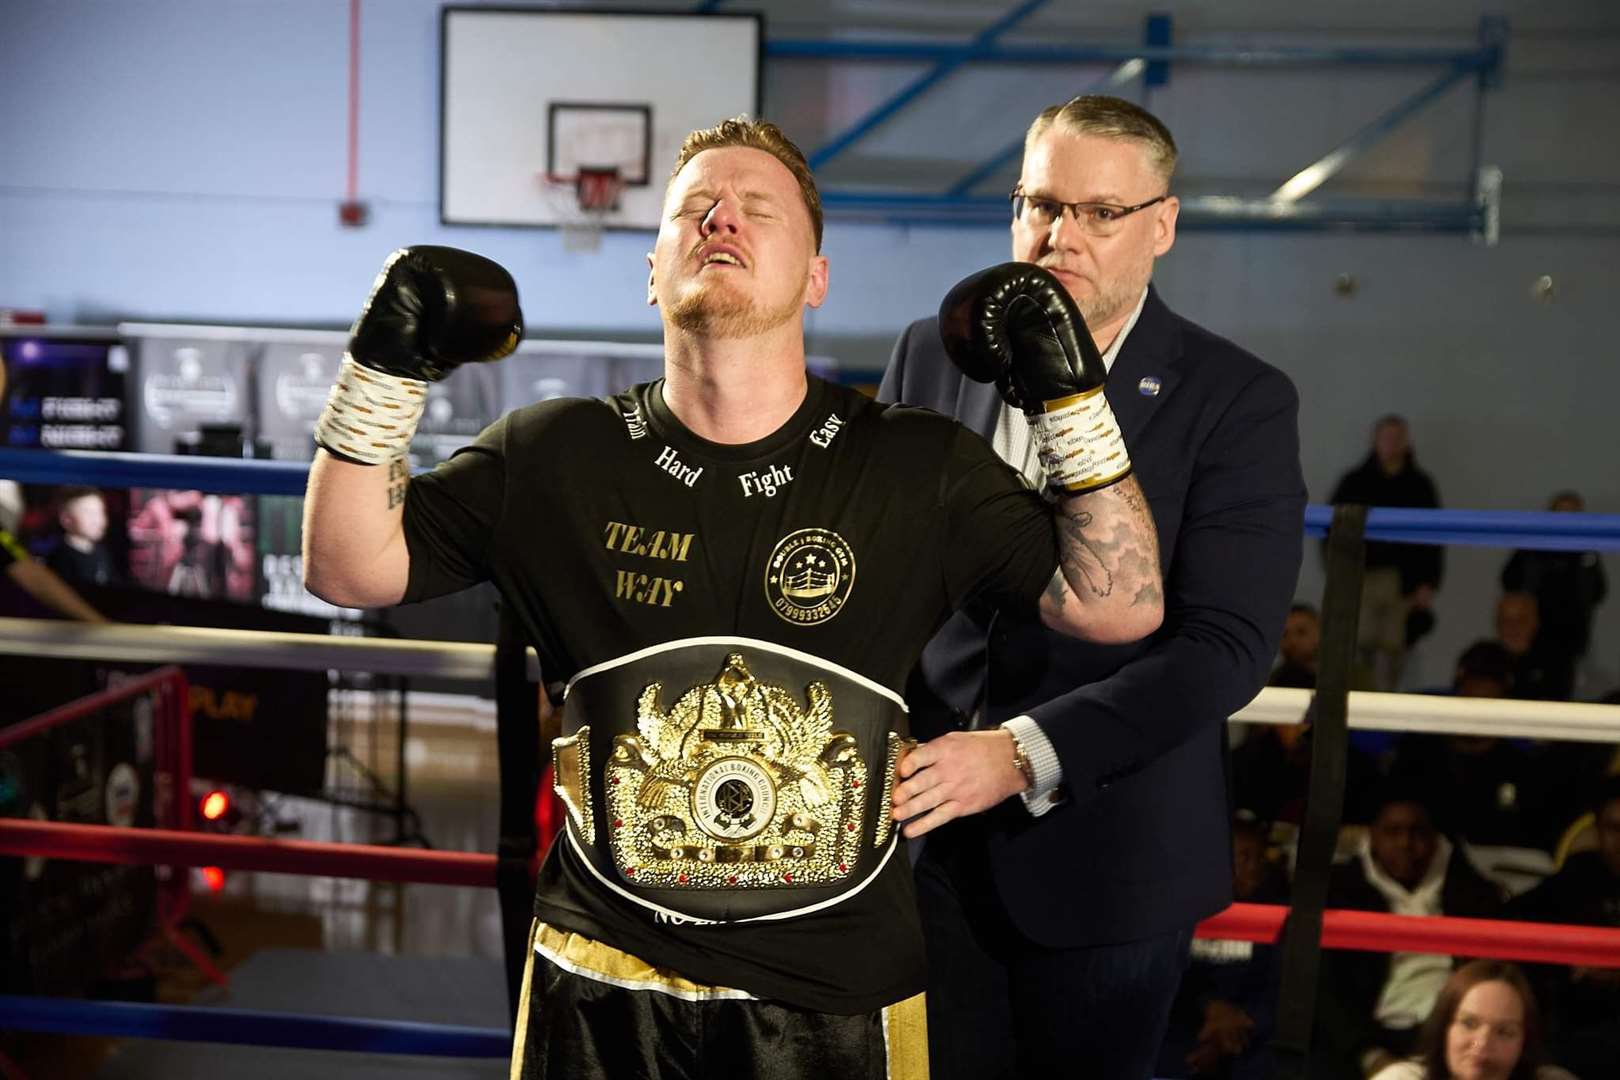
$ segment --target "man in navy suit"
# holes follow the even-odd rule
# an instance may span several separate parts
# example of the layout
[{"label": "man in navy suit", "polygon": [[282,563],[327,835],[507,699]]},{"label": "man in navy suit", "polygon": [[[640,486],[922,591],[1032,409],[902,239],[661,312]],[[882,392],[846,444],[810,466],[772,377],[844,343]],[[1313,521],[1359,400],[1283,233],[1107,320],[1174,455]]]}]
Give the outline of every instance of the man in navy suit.
[{"label": "man in navy suit", "polygon": [[[1087,645],[1044,630],[1034,610],[957,613],[930,645],[912,681],[913,731],[937,736],[926,782],[899,785],[895,806],[909,836],[929,834],[916,870],[931,965],[927,1005],[934,1077],[1082,1076],[1124,1080],[1150,1076],[1196,923],[1230,903],[1232,867],[1225,772],[1226,720],[1264,685],[1292,597],[1301,558],[1305,491],[1298,457],[1297,393],[1287,377],[1242,349],[1173,313],[1150,285],[1153,263],[1173,245],[1179,201],[1168,191],[1177,153],[1171,135],[1151,113],[1118,98],[1088,96],[1042,111],[1028,131],[1011,227],[1013,257],[1049,269],[1076,301],[1109,368],[1106,390],[1158,526],[1166,594],[1163,628],[1143,642],[1122,646]],[[981,433],[1039,490],[1043,467],[1023,413],[1002,403],[994,385],[967,381],[945,358],[935,318],[912,323],[897,343],[878,396],[950,413]],[[1021,794],[973,815],[921,790],[983,791],[1005,770],[1004,755],[976,729],[1009,732],[1033,782]]]}]

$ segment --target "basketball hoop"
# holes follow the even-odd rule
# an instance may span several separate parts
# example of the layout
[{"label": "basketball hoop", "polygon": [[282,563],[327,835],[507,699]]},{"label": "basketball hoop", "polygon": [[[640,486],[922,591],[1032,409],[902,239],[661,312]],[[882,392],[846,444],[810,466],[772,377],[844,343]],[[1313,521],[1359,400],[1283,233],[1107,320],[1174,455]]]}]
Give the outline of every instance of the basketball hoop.
[{"label": "basketball hoop", "polygon": [[590,167],[581,165],[573,176],[542,175],[542,180],[559,208],[564,249],[568,251],[591,252],[599,249],[603,229],[609,215],[618,210],[625,183],[617,166]]},{"label": "basketball hoop", "polygon": [[589,212],[604,212],[617,209],[624,186],[618,166],[602,167],[581,167],[576,178],[576,192],[580,209]]}]

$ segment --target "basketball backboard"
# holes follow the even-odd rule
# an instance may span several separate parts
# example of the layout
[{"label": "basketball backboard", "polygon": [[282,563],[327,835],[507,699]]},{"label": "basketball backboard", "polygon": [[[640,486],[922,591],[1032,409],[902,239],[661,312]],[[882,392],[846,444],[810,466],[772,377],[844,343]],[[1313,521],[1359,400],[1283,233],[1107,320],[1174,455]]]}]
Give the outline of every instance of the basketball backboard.
[{"label": "basketball backboard", "polygon": [[577,226],[580,170],[616,169],[622,186],[614,206],[598,214],[601,227],[657,229],[666,173],[687,133],[742,113],[758,114],[762,18],[753,14],[659,14],[584,10],[446,7],[442,19],[441,219],[447,224]]}]

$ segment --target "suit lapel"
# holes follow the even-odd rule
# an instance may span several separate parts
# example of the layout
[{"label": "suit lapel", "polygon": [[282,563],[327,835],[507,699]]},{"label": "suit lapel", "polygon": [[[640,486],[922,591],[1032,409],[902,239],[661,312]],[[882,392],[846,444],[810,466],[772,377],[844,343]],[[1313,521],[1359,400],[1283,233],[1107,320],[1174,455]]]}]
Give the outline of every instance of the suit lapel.
[{"label": "suit lapel", "polygon": [[959,382],[958,397],[954,414],[963,425],[976,432],[988,441],[992,440],[997,424],[1002,401],[994,383],[979,383],[962,376]]},{"label": "suit lapel", "polygon": [[[1126,340],[1110,373],[1105,393],[1128,445],[1144,429],[1153,415],[1172,394],[1181,380],[1182,343],[1180,329],[1173,315],[1151,286],[1142,312]],[[1147,380],[1157,380],[1157,393],[1149,393],[1153,384]]]}]

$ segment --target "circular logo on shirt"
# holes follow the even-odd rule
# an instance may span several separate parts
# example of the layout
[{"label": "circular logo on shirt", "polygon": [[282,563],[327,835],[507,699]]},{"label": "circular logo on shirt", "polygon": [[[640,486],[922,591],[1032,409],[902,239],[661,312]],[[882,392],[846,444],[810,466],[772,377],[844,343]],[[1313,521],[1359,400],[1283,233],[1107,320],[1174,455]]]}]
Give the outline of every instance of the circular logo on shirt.
[{"label": "circular logo on shirt", "polygon": [[693,818],[702,829],[718,840],[732,842],[744,840],[761,832],[771,823],[776,809],[776,788],[769,775],[761,765],[747,758],[727,757],[713,762],[700,773],[692,788]]},{"label": "circular logo on shirt", "polygon": [[852,549],[842,537],[826,529],[808,528],[790,533],[777,543],[767,564],[765,586],[766,598],[773,611],[786,621],[799,625],[811,625],[830,619],[842,609],[852,587],[856,569]]}]

